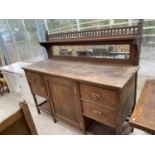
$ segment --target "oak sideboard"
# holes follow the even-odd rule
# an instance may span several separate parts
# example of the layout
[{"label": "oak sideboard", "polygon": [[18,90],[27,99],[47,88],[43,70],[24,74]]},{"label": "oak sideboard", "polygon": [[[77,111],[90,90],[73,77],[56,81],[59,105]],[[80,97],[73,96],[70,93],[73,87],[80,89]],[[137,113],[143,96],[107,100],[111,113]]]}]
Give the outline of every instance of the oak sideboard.
[{"label": "oak sideboard", "polygon": [[[82,31],[53,34],[46,33],[47,40],[43,42],[40,42],[40,45],[46,48],[48,55],[48,59],[30,65],[25,67],[24,68],[36,105],[38,111],[40,114],[40,110],[44,110],[52,116],[54,122],[60,119],[69,123],[85,133],[90,132],[96,134],[126,134],[128,129],[128,119],[131,115],[135,105],[136,97],[137,73],[139,66],[140,47],[142,24],[142,20],[140,20],[136,26],[131,26],[118,28],[102,29]],[[46,102],[42,103],[38,105],[35,95],[36,94],[40,96],[46,98]]]}]

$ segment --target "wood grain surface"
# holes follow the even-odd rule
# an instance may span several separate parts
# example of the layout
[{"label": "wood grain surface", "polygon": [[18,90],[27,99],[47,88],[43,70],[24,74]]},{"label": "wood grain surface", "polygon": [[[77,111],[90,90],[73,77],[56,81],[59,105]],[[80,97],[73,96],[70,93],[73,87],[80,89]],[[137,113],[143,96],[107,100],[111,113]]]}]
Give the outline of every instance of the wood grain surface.
[{"label": "wood grain surface", "polygon": [[75,62],[71,61],[55,60],[49,59],[47,60],[41,61],[28,66],[24,67],[24,69],[37,72],[48,74],[56,76],[69,78],[74,80],[78,80],[86,82],[89,82],[106,86],[110,87],[108,86],[119,88],[123,88],[125,85],[133,75],[137,72],[138,68],[137,66],[132,66],[104,65],[99,64],[95,63]]},{"label": "wood grain surface", "polygon": [[131,118],[130,120],[130,124],[135,127],[141,129],[150,133],[155,134],[155,80],[147,80],[145,84],[142,92],[139,98],[138,103],[137,103]]}]

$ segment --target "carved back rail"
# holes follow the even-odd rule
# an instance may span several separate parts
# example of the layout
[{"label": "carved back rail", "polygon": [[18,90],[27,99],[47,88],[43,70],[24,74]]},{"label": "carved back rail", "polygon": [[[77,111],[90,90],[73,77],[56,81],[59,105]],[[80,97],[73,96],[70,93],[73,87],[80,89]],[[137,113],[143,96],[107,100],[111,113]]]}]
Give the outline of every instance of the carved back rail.
[{"label": "carved back rail", "polygon": [[76,39],[80,38],[95,37],[112,36],[123,36],[128,35],[126,36],[133,35],[138,35],[138,27],[136,26],[130,26],[132,27],[117,28],[101,29],[92,30],[82,31],[73,32],[61,33],[53,34],[49,34],[47,40],[64,39]]},{"label": "carved back rail", "polygon": [[53,40],[71,39],[90,38],[90,37],[93,38],[108,37],[112,37],[112,36],[116,37],[123,36],[134,36],[141,35],[142,29],[142,22],[144,21],[140,20],[139,20],[138,24],[135,26],[120,27],[114,28],[99,29],[91,30],[78,31],[72,32],[58,33],[52,34],[48,34],[48,32],[46,32],[46,38],[48,41]]}]

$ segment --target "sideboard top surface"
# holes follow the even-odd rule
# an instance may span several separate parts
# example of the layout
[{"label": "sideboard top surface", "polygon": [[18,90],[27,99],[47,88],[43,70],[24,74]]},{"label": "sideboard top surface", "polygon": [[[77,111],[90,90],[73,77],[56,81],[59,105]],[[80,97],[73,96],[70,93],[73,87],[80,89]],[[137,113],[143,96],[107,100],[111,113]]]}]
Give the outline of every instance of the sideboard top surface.
[{"label": "sideboard top surface", "polygon": [[48,60],[41,61],[24,67],[25,70],[28,70],[43,73],[57,76],[62,77],[70,78],[70,79],[83,81],[87,82],[91,82],[96,84],[100,84],[100,85],[113,87],[118,88],[123,88],[124,86],[136,72],[137,72],[138,68],[137,66],[132,66],[104,65],[99,64],[95,63],[83,62],[77,62],[60,60],[46,59]]}]

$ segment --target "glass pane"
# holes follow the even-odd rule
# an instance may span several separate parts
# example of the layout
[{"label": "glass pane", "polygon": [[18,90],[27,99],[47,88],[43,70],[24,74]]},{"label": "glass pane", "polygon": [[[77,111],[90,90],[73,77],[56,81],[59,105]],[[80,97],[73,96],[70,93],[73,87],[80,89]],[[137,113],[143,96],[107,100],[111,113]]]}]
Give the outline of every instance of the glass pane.
[{"label": "glass pane", "polygon": [[[10,62],[12,63],[18,61],[19,61],[17,55],[14,44],[12,43],[14,42],[12,42],[15,35],[14,32],[10,31],[8,28],[7,23],[6,25],[6,20],[0,20],[0,33],[2,34],[0,34],[2,38],[2,40],[1,45],[2,43],[4,47],[5,46],[8,53],[9,59]],[[5,52],[7,51],[2,51]]]},{"label": "glass pane", "polygon": [[86,19],[80,19],[80,29],[83,30],[90,29],[94,28],[92,29],[97,28],[104,28],[102,27],[106,28],[109,27],[109,20],[105,19],[88,19],[90,20]]},{"label": "glass pane", "polygon": [[8,39],[10,39],[10,41],[5,41],[5,44],[7,48],[8,52],[9,58],[12,64],[13,63],[19,61],[17,55],[16,51],[15,53],[15,48],[12,42],[11,43],[11,39],[9,36]]},{"label": "glass pane", "polygon": [[11,32],[10,32],[12,36],[13,41],[12,39],[12,41],[14,44],[16,52],[19,55],[20,61],[23,61],[31,58],[31,55],[27,41],[27,40],[24,29],[23,25],[21,20],[17,19],[12,19],[14,20],[10,19],[12,20],[8,20],[9,27]]},{"label": "glass pane", "polygon": [[[45,35],[45,30],[43,29],[44,25],[43,20],[26,19],[27,20],[24,20],[27,32],[26,31],[28,39],[30,48],[32,48],[29,50],[33,53],[31,53],[33,60],[30,60],[33,62],[41,60],[44,58],[44,54],[43,51],[44,53],[43,49],[38,42],[42,40],[43,40],[43,39]],[[37,28],[38,25],[38,30]]]},{"label": "glass pane", "polygon": [[83,57],[89,57],[100,58],[104,58],[109,59],[107,58],[118,59],[129,59],[129,54],[130,46],[128,45],[84,45],[80,46],[53,46],[53,54],[56,55],[66,56]]},{"label": "glass pane", "polygon": [[49,27],[50,33],[56,33],[60,32],[73,31],[77,30],[76,20],[74,19],[47,19],[48,27]]}]

